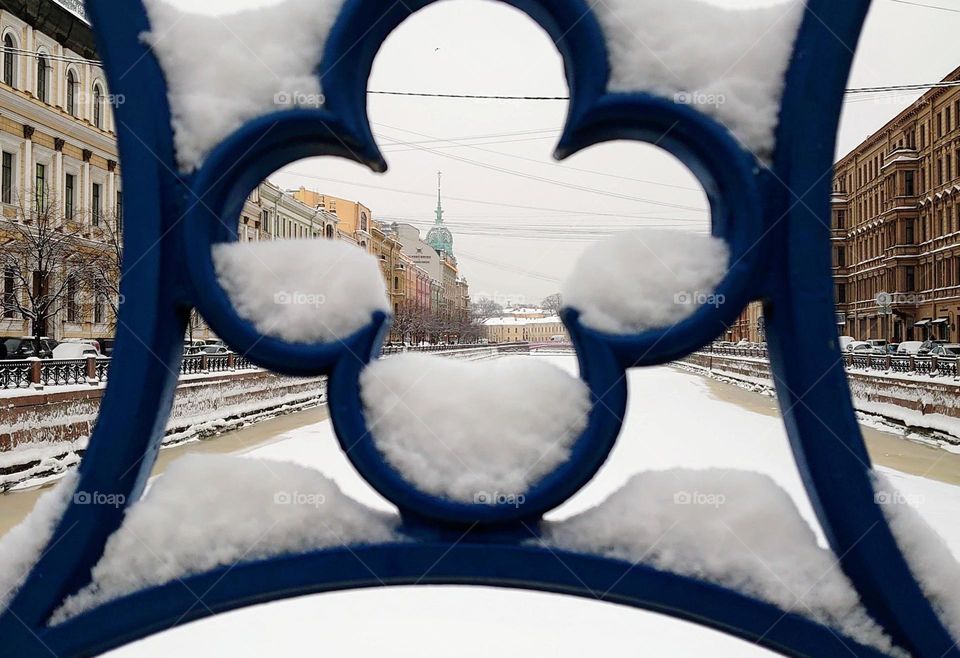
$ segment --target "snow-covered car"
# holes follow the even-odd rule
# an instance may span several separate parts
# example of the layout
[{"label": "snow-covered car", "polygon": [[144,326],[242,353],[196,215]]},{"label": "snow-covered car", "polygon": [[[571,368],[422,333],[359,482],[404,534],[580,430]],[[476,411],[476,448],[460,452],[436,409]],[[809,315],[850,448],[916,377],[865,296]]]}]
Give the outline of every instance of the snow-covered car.
[{"label": "snow-covered car", "polygon": [[847,352],[855,354],[866,354],[881,355],[886,353],[882,348],[874,346],[868,341],[855,341],[848,345]]},{"label": "snow-covered car", "polygon": [[222,345],[207,345],[196,352],[196,354],[219,355],[224,355],[230,353],[229,349]]},{"label": "snow-covered car", "polygon": [[923,343],[922,341],[904,341],[899,344],[897,348],[897,354],[904,355],[917,355]]},{"label": "snow-covered car", "polygon": [[925,356],[929,354],[936,345],[940,344],[944,344],[948,341],[945,340],[933,339],[929,339],[924,341],[919,349],[917,354],[921,356]]},{"label": "snow-covered car", "polygon": [[67,342],[59,344],[52,350],[52,359],[79,359],[91,356],[96,357],[100,356],[99,351],[92,344],[77,342]]},{"label": "snow-covered car", "polygon": [[852,343],[857,341],[851,336],[841,335],[838,340],[841,351],[848,351],[848,346]]},{"label": "snow-covered car", "polygon": [[929,355],[932,356],[936,356],[939,358],[957,358],[960,354],[960,344],[954,343],[948,343],[946,344],[937,344],[930,350]]}]

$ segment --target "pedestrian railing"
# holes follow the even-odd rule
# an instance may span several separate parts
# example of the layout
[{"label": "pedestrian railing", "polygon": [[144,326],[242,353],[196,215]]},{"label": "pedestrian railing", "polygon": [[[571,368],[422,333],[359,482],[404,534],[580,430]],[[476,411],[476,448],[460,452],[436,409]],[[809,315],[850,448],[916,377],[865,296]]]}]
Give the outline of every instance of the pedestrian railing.
[{"label": "pedestrian railing", "polygon": [[[86,384],[96,385],[107,380],[112,360],[108,357],[87,357],[76,359],[41,359],[37,358],[0,361],[0,390],[36,388],[55,386]],[[180,375],[195,375],[257,369],[258,367],[244,355],[229,353],[225,354],[205,354],[183,355],[180,366]],[[383,348],[383,356],[405,352],[446,352],[495,348],[500,352],[528,352],[531,348],[527,342],[493,345],[463,344],[415,346],[389,346]]]},{"label": "pedestrian railing", "polygon": [[[882,354],[844,353],[842,356],[845,368],[853,370],[867,370],[921,375],[933,377],[939,376],[960,378],[960,368],[956,357],[923,356],[900,354]],[[768,359],[767,349],[762,347],[710,346],[703,349],[701,353],[719,356],[742,357]]]}]

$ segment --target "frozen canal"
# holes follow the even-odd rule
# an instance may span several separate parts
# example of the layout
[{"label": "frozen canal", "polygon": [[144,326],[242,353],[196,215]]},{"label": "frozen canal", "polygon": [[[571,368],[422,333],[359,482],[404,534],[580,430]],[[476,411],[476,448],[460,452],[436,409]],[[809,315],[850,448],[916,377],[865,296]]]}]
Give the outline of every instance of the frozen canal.
[{"label": "frozen canal", "polygon": [[[368,655],[423,656],[557,655],[574,657],[599,650],[606,656],[666,655],[673,656],[744,656],[773,654],[708,630],[615,605],[558,596],[480,588],[446,587],[404,587],[312,596],[238,611],[176,629],[109,654],[115,658],[179,655],[232,656]],[[560,519],[599,503],[638,471],[683,466],[736,468],[768,473],[792,495],[804,517],[816,528],[773,399],[669,367],[658,367],[630,373],[631,401],[623,433],[611,457],[593,482],[549,516]],[[164,451],[161,465],[188,450],[236,452],[253,457],[292,461],[321,470],[336,481],[347,494],[375,508],[391,508],[357,476],[337,446],[324,411],[319,409],[266,422],[207,442]],[[954,522],[960,503],[960,480],[960,456],[874,430],[865,430],[874,459],[948,541],[955,554],[960,554],[960,525]],[[26,492],[0,498],[4,525],[26,509],[34,494]],[[576,368],[574,357],[543,357],[573,372]]]}]

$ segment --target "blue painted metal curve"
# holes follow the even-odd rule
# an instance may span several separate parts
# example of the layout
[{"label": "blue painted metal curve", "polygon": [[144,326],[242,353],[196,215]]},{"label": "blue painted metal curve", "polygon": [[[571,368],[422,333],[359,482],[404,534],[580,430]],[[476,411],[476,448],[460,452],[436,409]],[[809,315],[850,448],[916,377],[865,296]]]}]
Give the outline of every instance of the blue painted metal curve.
[{"label": "blue painted metal curve", "polygon": [[[811,658],[854,655],[860,658],[879,658],[885,654],[853,641],[806,618],[709,583],[617,560],[529,546],[511,546],[453,541],[407,543],[352,547],[236,565],[121,598],[45,632],[41,639],[60,656],[81,656],[113,648],[169,627],[247,605],[312,593],[381,586],[458,584],[515,588],[560,593],[625,605],[666,614],[719,630],[788,656]],[[206,592],[203,605],[198,605],[194,592]]]},{"label": "blue painted metal curve", "polygon": [[[716,122],[687,108],[644,94],[605,94],[609,70],[600,27],[584,0],[504,0],[534,18],[553,39],[563,57],[572,98],[558,153],[561,158],[589,145],[619,138],[658,142],[697,174],[711,201],[714,234],[728,241],[737,261],[719,288],[729,302],[719,309],[706,309],[670,329],[633,336],[610,336],[581,327],[575,310],[563,312],[595,403],[588,430],[578,442],[571,463],[543,479],[522,511],[455,504],[423,496],[388,470],[368,439],[348,449],[366,430],[357,388],[360,369],[377,351],[390,318],[374,314],[368,327],[336,345],[290,345],[260,334],[235,313],[213,274],[209,246],[236,238],[235,220],[248,191],[272,171],[298,158],[316,155],[344,156],[382,172],[385,166],[366,117],[366,79],[382,41],[408,16],[433,1],[347,0],[332,32],[318,70],[327,98],[325,108],[274,113],[249,122],[217,146],[196,175],[177,173],[162,71],[139,35],[150,26],[139,0],[118,13],[110,0],[87,1],[112,91],[129,99],[116,112],[129,220],[125,237],[124,296],[115,361],[99,421],[81,469],[80,490],[122,496],[128,506],[138,498],[154,461],[172,399],[187,311],[198,306],[219,334],[258,363],[292,374],[331,373],[331,411],[338,436],[360,472],[402,510],[411,541],[403,545],[337,550],[281,558],[190,578],[199,586],[226,574],[213,608],[219,610],[296,594],[377,584],[351,555],[358,549],[389,583],[424,582],[490,584],[585,595],[622,575],[623,562],[565,553],[588,576],[580,583],[549,554],[520,544],[541,515],[584,485],[602,464],[615,440],[626,403],[626,368],[678,358],[711,339],[750,299],[764,298],[772,363],[788,433],[808,492],[828,539],[871,613],[915,656],[957,656],[959,652],[912,576],[872,495],[868,458],[856,424],[836,346],[830,273],[827,195],[839,109],[851,59],[869,2],[810,0],[787,79],[773,168],[760,167]],[[107,538],[122,521],[123,507],[70,505],[46,551],[0,620],[0,656],[44,655],[50,646],[67,655],[83,655],[155,631],[185,599],[177,584],[144,591],[51,629],[43,624],[64,597],[85,585]],[[847,655],[833,631],[791,614],[763,634],[765,624],[784,613],[771,606],[705,583],[637,566],[610,590],[617,601],[696,621],[756,641],[788,655]],[[435,541],[454,526],[481,523],[466,543]],[[426,560],[442,557],[426,579],[421,577]],[[787,359],[787,349],[804,351],[804,360]],[[856,646],[856,655],[877,655],[870,649]]]}]

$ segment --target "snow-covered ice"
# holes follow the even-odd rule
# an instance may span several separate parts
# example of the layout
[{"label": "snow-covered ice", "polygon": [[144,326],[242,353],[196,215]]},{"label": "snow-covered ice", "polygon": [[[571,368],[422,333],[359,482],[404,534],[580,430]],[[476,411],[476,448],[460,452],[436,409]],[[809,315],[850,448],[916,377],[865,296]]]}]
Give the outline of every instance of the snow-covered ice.
[{"label": "snow-covered ice", "polygon": [[955,639],[960,640],[960,565],[943,538],[918,512],[914,505],[924,505],[925,499],[916,497],[913,501],[896,487],[884,473],[875,473],[874,480],[876,499],[884,513],[896,540],[908,563],[914,577],[920,584],[928,600],[932,603],[940,618]]},{"label": "snow-covered ice", "polygon": [[213,259],[218,278],[239,316],[252,322],[259,332],[297,343],[327,342],[344,338],[367,325],[375,311],[389,312],[390,307],[378,261],[364,250],[343,241],[319,239],[301,239],[221,243],[213,246]]},{"label": "snow-covered ice", "polygon": [[625,486],[594,508],[546,527],[544,539],[547,544],[572,551],[597,554],[709,581],[760,599],[834,627],[854,639],[888,652],[892,649],[889,639],[861,607],[858,595],[840,569],[833,552],[819,546],[814,532],[800,515],[791,497],[769,475],[730,469],[675,469],[645,472],[632,477]]},{"label": "snow-covered ice", "polygon": [[421,491],[463,502],[493,503],[496,496],[521,496],[537,481],[568,459],[572,445],[586,426],[590,405],[589,390],[581,380],[541,360],[518,357],[475,363],[466,363],[430,355],[407,353],[372,363],[361,374],[361,393],[371,434],[388,463]]},{"label": "snow-covered ice", "polygon": [[[658,655],[692,658],[706,655],[735,658],[772,658],[773,652],[705,628],[660,615],[591,600],[481,587],[429,587],[417,586],[318,595],[247,608],[174,629],[110,653],[110,658],[153,658],[190,654],[198,646],[210,646],[228,636],[231,657],[298,656],[306,645],[315,653],[372,655],[382,651],[386,641],[397,656],[416,658],[449,656],[451,645],[465,658],[483,658],[497,654],[573,656],[596,650],[600,641],[605,657],[628,658],[637,654],[637,637],[650,638],[645,647]],[[743,407],[719,397],[719,384],[666,366],[629,371],[628,376],[632,400],[619,441],[595,479],[573,498],[547,517],[558,522],[596,506],[625,485],[640,469],[725,468],[764,472],[786,491],[824,548],[825,543],[792,456],[780,418]],[[246,453],[249,458],[285,460],[320,469],[334,479],[346,494],[365,505],[386,511],[393,507],[360,478],[338,446],[329,420],[289,432],[274,442]],[[960,556],[960,524],[956,524],[956,510],[960,508],[960,487],[881,469],[909,499],[922,495],[924,503],[917,511],[945,538],[955,555]],[[566,356],[537,357],[577,374],[576,359]],[[368,633],[369,614],[379,615],[380,633]],[[326,632],[317,633],[315,621],[322,618]],[[471,643],[461,642],[469,634]]]},{"label": "snow-covered ice", "polygon": [[793,0],[773,6],[736,9],[716,6],[700,0],[607,0],[591,4],[605,35],[611,69],[610,90],[617,92],[644,91],[684,103],[716,119],[726,126],[736,138],[766,164],[773,153],[784,81],[805,7],[805,0]]},{"label": "snow-covered ice", "polygon": [[317,471],[296,464],[231,456],[194,454],[179,458],[154,482],[144,497],[128,509],[122,525],[109,539],[100,562],[93,568],[91,584],[66,600],[52,618],[53,624],[120,596],[223,566],[283,554],[344,545],[394,541],[395,516],[374,511],[344,495],[335,483]]},{"label": "snow-covered ice", "polygon": [[42,495],[38,500],[32,512],[23,521],[0,538],[0,553],[3,557],[4,563],[0,573],[0,611],[4,610],[40,557],[44,548],[52,536],[56,526],[67,507],[74,493],[78,478],[77,471],[71,471],[58,482],[53,489]]},{"label": "snow-covered ice", "polygon": [[144,0],[152,29],[141,36],[157,56],[167,81],[178,164],[183,171],[196,170],[215,146],[246,121],[271,112],[300,106],[318,107],[323,104],[321,85],[314,69],[319,64],[326,39],[344,0],[288,0],[278,5],[219,16],[209,16],[179,11],[164,0]]},{"label": "snow-covered ice", "polygon": [[565,305],[581,311],[580,321],[586,326],[605,332],[616,334],[634,333],[653,328],[668,327],[692,315],[702,305],[723,303],[713,291],[725,275],[730,257],[728,245],[721,238],[663,229],[643,229],[622,232],[590,246],[582,255],[564,283],[562,293]]}]

